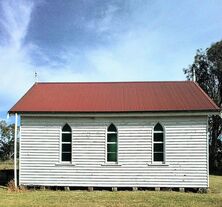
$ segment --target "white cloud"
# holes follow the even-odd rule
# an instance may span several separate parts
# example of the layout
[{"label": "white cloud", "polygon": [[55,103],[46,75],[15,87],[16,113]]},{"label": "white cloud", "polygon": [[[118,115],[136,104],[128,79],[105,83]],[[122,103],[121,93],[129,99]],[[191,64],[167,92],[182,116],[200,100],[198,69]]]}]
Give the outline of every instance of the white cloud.
[{"label": "white cloud", "polygon": [[26,2],[22,0],[19,1],[13,0],[11,1],[2,1],[1,4],[3,13],[3,17],[1,21],[2,26],[7,33],[8,34],[9,42],[10,46],[15,50],[19,50],[21,46],[22,41],[26,34],[27,28],[30,20],[31,10],[32,12],[33,3],[30,1],[26,1]]},{"label": "white cloud", "polygon": [[[113,81],[130,81],[141,80],[145,81],[150,80],[179,80],[183,79],[182,66],[178,64],[186,61],[190,57],[186,54],[186,50],[176,55],[177,51],[172,51],[164,41],[167,39],[159,36],[158,31],[148,31],[145,27],[125,34],[113,45],[109,47],[97,49],[89,52],[88,56],[89,60],[95,69],[98,74],[107,80]],[[157,75],[157,70],[161,74]],[[168,39],[169,43],[171,41]]]},{"label": "white cloud", "polygon": [[[25,89],[30,83],[31,71],[27,70],[26,51],[22,48],[23,38],[25,37],[30,18],[31,13],[33,5],[29,2],[19,1],[2,1],[1,4],[3,13],[2,15],[1,24],[4,29],[7,36],[7,44],[3,44],[0,48],[0,74],[1,72],[0,80],[1,84],[0,93],[6,96],[14,95],[19,93]],[[0,109],[5,108],[0,103]]]}]

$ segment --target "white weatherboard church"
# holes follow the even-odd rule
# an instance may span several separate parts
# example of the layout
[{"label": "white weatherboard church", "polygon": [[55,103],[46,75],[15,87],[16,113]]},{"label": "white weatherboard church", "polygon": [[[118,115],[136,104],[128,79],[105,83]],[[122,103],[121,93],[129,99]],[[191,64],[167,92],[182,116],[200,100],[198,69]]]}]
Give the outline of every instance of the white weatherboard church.
[{"label": "white weatherboard church", "polygon": [[176,188],[207,188],[209,184],[208,141],[208,115],[219,113],[219,109],[195,82],[189,81],[179,81],[175,82],[108,82],[74,83],[35,83],[31,88],[10,110],[10,114],[20,115],[20,141],[19,164],[19,185],[32,186],[95,187],[130,187],[134,188],[143,187],[152,187],[159,188],[163,187]]}]

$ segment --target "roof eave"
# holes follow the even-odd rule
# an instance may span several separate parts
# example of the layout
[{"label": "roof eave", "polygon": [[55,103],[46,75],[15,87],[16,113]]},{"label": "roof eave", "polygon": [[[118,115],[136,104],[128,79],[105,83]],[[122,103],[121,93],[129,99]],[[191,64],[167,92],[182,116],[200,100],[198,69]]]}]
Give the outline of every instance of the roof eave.
[{"label": "roof eave", "polygon": [[185,114],[192,114],[214,115],[221,115],[221,110],[219,109],[210,109],[212,110],[207,109],[205,110],[173,110],[155,111],[8,111],[9,115],[12,115],[16,113],[21,114],[33,114],[37,115],[39,114],[44,115],[42,114],[58,115],[62,115],[60,114],[67,115],[77,115],[75,114],[81,115],[92,114],[90,115],[101,114],[99,115],[106,114],[119,114],[117,115],[124,114],[132,114],[130,115],[137,114],[141,114],[139,115],[145,114],[149,114],[156,115],[161,114],[165,115],[170,114],[176,114],[180,115]]}]

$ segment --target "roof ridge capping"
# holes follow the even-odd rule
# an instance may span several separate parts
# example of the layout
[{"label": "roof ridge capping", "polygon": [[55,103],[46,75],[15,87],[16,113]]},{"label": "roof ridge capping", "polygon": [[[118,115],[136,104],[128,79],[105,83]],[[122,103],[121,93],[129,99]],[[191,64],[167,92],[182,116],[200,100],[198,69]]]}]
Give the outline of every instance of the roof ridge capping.
[{"label": "roof ridge capping", "polygon": [[125,84],[130,83],[188,83],[192,81],[186,80],[182,80],[180,81],[106,81],[108,82],[103,81],[99,82],[101,81],[90,82],[86,81],[87,82],[38,82],[35,84],[113,84],[124,83],[122,84],[127,83]]}]

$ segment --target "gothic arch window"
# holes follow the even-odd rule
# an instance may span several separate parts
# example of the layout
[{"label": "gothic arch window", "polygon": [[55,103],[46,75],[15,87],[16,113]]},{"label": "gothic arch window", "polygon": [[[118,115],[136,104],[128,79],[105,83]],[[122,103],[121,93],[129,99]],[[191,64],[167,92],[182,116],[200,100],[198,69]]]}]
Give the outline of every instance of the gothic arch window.
[{"label": "gothic arch window", "polygon": [[164,147],[165,143],[164,143],[165,141],[164,130],[163,126],[159,123],[158,123],[154,126],[153,137],[153,161],[156,162],[164,162],[165,160],[165,152]]},{"label": "gothic arch window", "polygon": [[72,156],[72,132],[71,127],[67,124],[65,124],[62,129],[61,138],[62,139],[61,142],[61,161],[64,162],[71,162]]},{"label": "gothic arch window", "polygon": [[116,126],[114,124],[110,124],[108,128],[107,129],[107,162],[117,162],[118,156],[118,134]]}]

